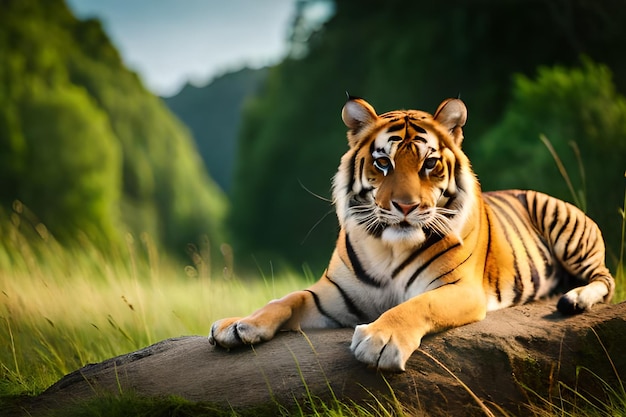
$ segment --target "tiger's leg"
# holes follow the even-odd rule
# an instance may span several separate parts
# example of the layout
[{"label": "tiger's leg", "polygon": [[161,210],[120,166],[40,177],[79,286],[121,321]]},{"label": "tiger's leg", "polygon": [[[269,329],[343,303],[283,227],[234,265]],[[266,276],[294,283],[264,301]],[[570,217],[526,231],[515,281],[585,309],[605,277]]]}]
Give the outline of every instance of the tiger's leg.
[{"label": "tiger's leg", "polygon": [[[561,262],[567,271],[572,274],[585,280],[588,284],[572,289],[563,295],[559,300],[557,304],[557,309],[564,314],[577,314],[586,311],[595,304],[602,302],[610,302],[613,295],[615,284],[614,279],[605,265],[605,254],[604,245],[600,232],[595,223],[592,223],[593,227],[590,227],[589,235],[595,235],[596,243],[590,247],[583,242],[580,246],[581,253],[568,257],[562,256]],[[561,252],[558,254],[562,255],[565,253]]]},{"label": "tiger's leg", "polygon": [[369,324],[356,326],[351,345],[351,349],[358,360],[380,369],[399,371],[404,371],[406,362],[411,355],[420,345],[422,337],[426,334],[482,320],[486,313],[486,304],[485,297],[481,283],[476,285],[456,283],[443,286],[426,292],[398,305],[382,314],[377,320]]},{"label": "tiger's leg", "polygon": [[[613,295],[615,284],[614,279],[605,265],[605,247],[601,232],[596,223],[575,206],[557,199],[533,192],[528,194],[531,212],[535,217],[535,223],[551,246],[554,256],[569,274],[588,284],[572,289],[561,297],[557,305],[558,310],[565,314],[574,314],[583,312],[599,302],[609,302]],[[552,216],[537,216],[537,213],[552,213]]]},{"label": "tiger's leg", "polygon": [[344,305],[339,299],[340,295],[332,287],[325,276],[308,289],[291,293],[280,299],[271,301],[266,305],[245,318],[236,317],[219,320],[212,325],[209,337],[210,344],[230,348],[246,344],[255,344],[272,339],[279,330],[298,330],[302,328],[329,328],[347,326],[355,323],[341,323],[332,317],[346,316],[342,310]]}]

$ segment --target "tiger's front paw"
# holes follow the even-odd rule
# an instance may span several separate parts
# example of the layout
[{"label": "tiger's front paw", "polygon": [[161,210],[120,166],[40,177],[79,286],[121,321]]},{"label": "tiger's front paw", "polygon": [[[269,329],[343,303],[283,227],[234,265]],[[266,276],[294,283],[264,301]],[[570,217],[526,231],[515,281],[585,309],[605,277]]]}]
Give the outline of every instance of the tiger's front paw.
[{"label": "tiger's front paw", "polygon": [[255,344],[272,338],[274,332],[270,329],[266,329],[249,321],[244,318],[228,318],[216,321],[212,326],[208,339],[212,345],[218,345],[224,348],[231,348],[243,345]]},{"label": "tiger's front paw", "polygon": [[403,336],[401,332],[397,332],[374,323],[356,326],[351,345],[351,349],[357,360],[382,370],[397,371],[404,371],[406,362],[417,347],[419,347],[420,340],[412,341]]}]

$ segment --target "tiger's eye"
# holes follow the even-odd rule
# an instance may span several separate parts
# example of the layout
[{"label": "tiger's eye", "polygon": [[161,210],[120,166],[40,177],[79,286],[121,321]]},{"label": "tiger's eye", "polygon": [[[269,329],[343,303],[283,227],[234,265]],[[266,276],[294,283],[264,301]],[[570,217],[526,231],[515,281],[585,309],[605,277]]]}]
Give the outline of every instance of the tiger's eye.
[{"label": "tiger's eye", "polygon": [[381,172],[386,176],[388,173],[392,165],[390,160],[386,157],[381,157],[376,159],[375,159],[373,164],[375,168],[379,170]]},{"label": "tiger's eye", "polygon": [[423,166],[426,169],[433,169],[436,165],[439,160],[439,158],[431,157],[429,158],[428,158],[424,161]]}]

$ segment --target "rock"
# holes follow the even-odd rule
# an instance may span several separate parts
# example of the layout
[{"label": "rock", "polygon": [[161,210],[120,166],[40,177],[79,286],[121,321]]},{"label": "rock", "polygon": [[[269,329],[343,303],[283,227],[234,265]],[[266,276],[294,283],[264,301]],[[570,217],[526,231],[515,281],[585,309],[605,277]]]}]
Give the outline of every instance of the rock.
[{"label": "rock", "polygon": [[543,404],[541,398],[558,400],[575,397],[565,386],[603,398],[603,382],[618,387],[619,375],[626,376],[626,303],[596,306],[585,314],[565,317],[555,311],[554,303],[542,302],[489,313],[484,321],[453,329],[424,338],[421,348],[411,356],[405,373],[383,373],[368,368],[354,359],[349,350],[352,329],[308,331],[304,334],[285,331],[269,342],[228,352],[210,345],[206,337],[193,336],[168,339],[138,351],[84,367],[64,377],[40,395],[20,404],[25,415],[38,415],[45,410],[62,408],[70,402],[131,390],[140,395],[150,397],[176,395],[193,402],[208,402],[237,410],[260,406],[276,407],[280,404],[289,407],[296,401],[303,403],[309,398],[329,399],[335,396],[341,400],[359,403],[392,397],[390,389],[402,404],[426,415],[482,415],[481,404],[493,410],[500,407],[513,415],[528,415],[528,403]]}]

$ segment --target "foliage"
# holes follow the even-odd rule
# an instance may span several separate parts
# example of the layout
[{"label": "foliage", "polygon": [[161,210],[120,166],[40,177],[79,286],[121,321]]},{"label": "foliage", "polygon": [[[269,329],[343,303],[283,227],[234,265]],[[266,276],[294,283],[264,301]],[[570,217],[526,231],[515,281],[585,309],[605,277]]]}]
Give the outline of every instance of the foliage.
[{"label": "foliage", "polygon": [[48,223],[58,225],[59,238],[68,238],[77,230],[81,230],[98,240],[112,240],[115,236],[115,220],[119,217],[114,203],[119,201],[121,184],[120,171],[121,165],[119,144],[110,128],[106,115],[94,104],[84,90],[71,86],[65,88],[54,86],[47,88],[34,81],[22,97],[10,103],[4,110],[9,112],[14,111],[20,114],[21,134],[25,140],[22,159],[15,158],[15,153],[7,153],[2,156],[22,168],[2,176],[11,181],[13,186],[3,190],[6,201],[16,197],[28,202],[32,207],[45,208],[42,213]]},{"label": "foliage", "polygon": [[223,236],[221,221],[226,209],[226,199],[208,176],[184,126],[173,117],[161,100],[146,91],[136,75],[125,68],[97,20],[77,21],[61,0],[3,0],[0,18],[0,187],[0,205],[7,208],[16,200],[24,202],[62,242],[73,241],[79,232],[87,234],[91,241],[98,243],[121,241],[125,229],[137,234],[148,232],[160,243],[180,251],[204,232],[209,234],[212,241],[221,243]]},{"label": "foliage", "polygon": [[512,74],[532,75],[538,65],[576,65],[582,52],[598,62],[603,62],[617,74],[616,85],[624,92],[626,85],[626,62],[618,52],[626,41],[626,29],[618,22],[626,18],[626,9],[617,1],[599,2],[592,0],[557,2],[511,0],[506,2],[486,0],[475,2],[380,1],[368,0],[356,2],[337,0],[334,17],[308,39],[306,56],[289,58],[271,70],[266,84],[257,97],[247,103],[241,132],[230,217],[239,263],[249,263],[252,258],[263,267],[282,258],[295,265],[307,262],[316,272],[325,267],[338,229],[331,205],[311,194],[329,197],[331,179],[346,148],[345,129],[340,120],[340,111],[345,99],[344,92],[367,98],[381,112],[403,107],[433,110],[443,99],[460,95],[469,107],[470,116],[465,130],[466,150],[475,163],[480,163],[479,138],[499,120],[510,97]]},{"label": "foliage", "polygon": [[[516,77],[512,100],[506,108],[502,121],[484,136],[477,151],[481,158],[474,158],[474,167],[480,178],[484,189],[521,188],[537,189],[566,200],[586,202],[587,213],[599,223],[615,261],[621,239],[621,229],[614,227],[619,218],[618,209],[623,205],[624,173],[626,166],[626,98],[616,92],[609,68],[584,59],[581,67],[568,69],[560,66],[539,68],[536,77],[532,78],[520,75]],[[572,179],[576,193],[573,197],[566,188],[552,157],[538,138],[542,133],[546,136]],[[577,169],[580,159],[584,169]]]}]

